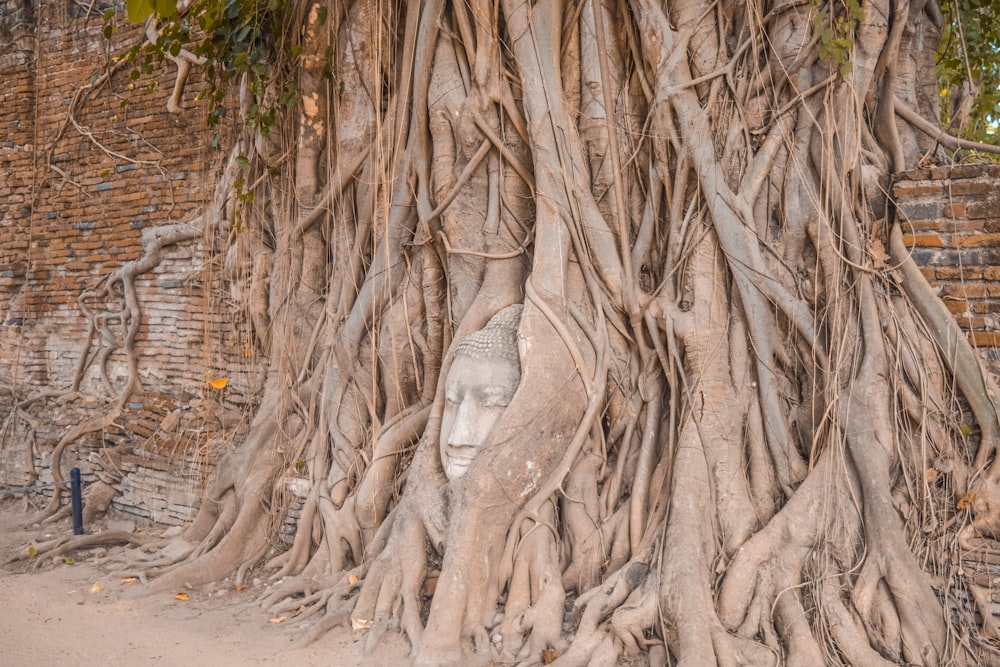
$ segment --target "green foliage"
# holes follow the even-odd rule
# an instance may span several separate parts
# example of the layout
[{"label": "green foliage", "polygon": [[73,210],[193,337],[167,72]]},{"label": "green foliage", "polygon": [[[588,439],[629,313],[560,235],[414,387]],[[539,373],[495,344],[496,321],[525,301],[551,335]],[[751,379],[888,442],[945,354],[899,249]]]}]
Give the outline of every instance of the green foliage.
[{"label": "green foliage", "polygon": [[844,0],[828,3],[821,0],[811,0],[810,7],[813,18],[813,29],[819,40],[819,57],[836,68],[842,77],[847,77],[852,71],[851,55],[855,44],[855,33],[857,26],[864,17],[860,0]]},{"label": "green foliage", "polygon": [[[127,0],[127,14],[130,21],[156,20],[160,36],[155,43],[136,44],[124,56],[133,66],[130,76],[133,82],[150,73],[169,55],[177,58],[184,50],[205,60],[204,69],[210,85],[207,94],[209,101],[209,124],[215,126],[230,113],[225,101],[234,83],[245,80],[252,99],[246,111],[247,121],[257,131],[266,136],[274,131],[279,111],[294,107],[298,101],[298,89],[290,75],[301,52],[300,47],[288,40],[291,6],[281,0],[195,0],[180,14],[174,0]],[[114,34],[113,11],[105,14],[105,37],[110,38]]]},{"label": "green foliage", "polygon": [[937,72],[941,101],[941,121],[953,133],[971,140],[1000,145],[1000,0],[943,0],[944,28],[938,52]]},{"label": "green foliage", "polygon": [[169,18],[176,18],[178,13],[176,3],[172,0],[127,0],[127,14],[130,21],[134,23],[142,22],[155,14],[162,17]]}]

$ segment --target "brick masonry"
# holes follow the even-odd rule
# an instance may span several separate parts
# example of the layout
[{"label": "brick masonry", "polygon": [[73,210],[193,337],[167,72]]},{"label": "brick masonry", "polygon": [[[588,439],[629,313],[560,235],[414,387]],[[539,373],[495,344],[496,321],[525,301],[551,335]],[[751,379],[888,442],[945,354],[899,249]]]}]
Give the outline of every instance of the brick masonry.
[{"label": "brick masonry", "polygon": [[1000,164],[969,164],[907,171],[897,176],[892,193],[903,228],[904,239],[925,276],[932,284],[993,373],[1000,371]]},{"label": "brick masonry", "polygon": [[[70,427],[102,407],[112,395],[93,370],[84,378],[82,396],[31,403],[12,415],[13,387],[68,389],[87,339],[87,323],[76,300],[112,271],[141,254],[141,230],[194,218],[210,206],[222,151],[212,147],[214,131],[207,127],[205,105],[194,98],[204,87],[195,68],[184,97],[185,113],[170,114],[165,105],[174,80],[170,64],[133,82],[126,67],[76,110],[71,124],[69,114],[75,95],[112,65],[112,57],[138,36],[137,29],[120,23],[111,41],[104,40],[102,14],[111,4],[99,1],[88,16],[85,5],[49,0],[0,0],[0,426],[0,487],[21,486],[31,479],[49,481],[53,446]],[[81,466],[85,480],[105,479],[120,491],[113,507],[135,518],[178,524],[190,519],[215,462],[239,439],[261,377],[259,364],[246,356],[238,316],[228,312],[218,264],[211,261],[212,239],[170,248],[161,264],[137,284],[143,310],[138,346],[143,392],[131,398],[120,420],[110,429],[81,438],[64,453],[63,467]],[[924,272],[989,362],[1000,368],[1000,165],[964,165],[901,173],[891,191],[906,225],[906,239]],[[119,350],[110,357],[110,380],[117,385],[126,376],[125,358]],[[205,380],[224,377],[229,381],[224,391],[213,390]],[[287,488],[294,496],[305,493],[303,485],[292,479]]]},{"label": "brick masonry", "polygon": [[[116,34],[106,41],[102,16],[113,1],[98,0],[88,14],[86,3],[45,0],[0,0],[0,426],[0,488],[48,481],[53,447],[66,431],[121,391],[128,371],[122,348],[111,353],[108,364],[109,388],[93,363],[80,386],[83,396],[34,402],[12,417],[13,387],[21,389],[18,399],[30,398],[30,390],[68,390],[88,340],[88,323],[77,301],[84,291],[98,288],[109,273],[142,255],[140,239],[144,229],[194,219],[213,204],[215,177],[224,156],[207,124],[207,106],[196,97],[206,87],[195,70],[184,93],[184,113],[170,114],[165,107],[174,82],[174,67],[167,63],[133,81],[130,66],[117,67],[106,85],[90,89],[142,33],[117,14]],[[131,398],[119,423],[104,432],[83,437],[63,454],[63,473],[79,465],[86,481],[107,477],[120,491],[115,507],[136,517],[175,524],[190,518],[211,469],[238,436],[262,378],[259,364],[248,354],[238,316],[228,312],[220,265],[209,253],[219,241],[207,238],[168,248],[158,267],[136,280],[142,313],[136,344],[143,392]],[[121,297],[114,295],[89,306],[115,312],[121,308]],[[214,390],[207,381],[226,377],[226,389]],[[111,320],[110,329],[121,339],[122,324]]]}]

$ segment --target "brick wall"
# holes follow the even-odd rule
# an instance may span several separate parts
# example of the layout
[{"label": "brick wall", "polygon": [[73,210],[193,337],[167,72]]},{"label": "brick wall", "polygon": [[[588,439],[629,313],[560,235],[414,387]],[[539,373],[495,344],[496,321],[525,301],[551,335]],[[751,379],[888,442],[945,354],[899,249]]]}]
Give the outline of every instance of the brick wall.
[{"label": "brick wall", "polygon": [[[184,113],[170,114],[165,107],[174,82],[174,67],[168,63],[134,81],[129,66],[117,67],[106,85],[88,91],[142,33],[117,14],[116,34],[106,41],[102,14],[118,0],[98,0],[88,15],[87,4],[53,0],[0,0],[0,426],[0,487],[23,485],[35,476],[47,482],[53,446],[71,426],[99,410],[122,389],[128,370],[123,348],[111,353],[108,365],[110,388],[92,363],[81,384],[82,396],[32,402],[12,418],[13,388],[19,401],[35,390],[68,390],[88,341],[88,322],[77,302],[83,291],[96,289],[112,271],[142,256],[142,230],[194,219],[212,205],[216,175],[224,155],[206,123],[206,105],[195,97],[205,87],[195,67],[184,94]],[[63,470],[79,465],[86,481],[108,476],[121,491],[116,506],[139,517],[177,523],[189,516],[213,464],[234,443],[261,380],[259,363],[245,354],[239,321],[227,311],[219,264],[207,252],[220,240],[206,237],[167,249],[162,263],[135,283],[143,310],[136,345],[143,391],[132,397],[121,420],[112,428],[82,438],[64,454]],[[90,307],[118,311],[122,301],[117,294],[90,303]],[[213,390],[206,381],[223,377],[229,381],[224,391]],[[163,421],[181,423],[174,433],[160,428]],[[110,328],[121,339],[122,323],[112,321]]]},{"label": "brick wall", "polygon": [[904,240],[911,249],[915,260],[961,326],[968,334],[970,342],[978,348],[991,373],[1000,376],[1000,164],[990,163],[918,169],[899,174],[892,193],[903,225]]},{"label": "brick wall", "polygon": [[33,129],[35,80],[34,59],[35,48],[34,35],[35,18],[30,0],[0,0],[0,378],[18,354],[20,329],[16,326],[23,316],[23,288],[28,276],[27,254],[29,239],[26,233],[30,216],[34,133]]}]

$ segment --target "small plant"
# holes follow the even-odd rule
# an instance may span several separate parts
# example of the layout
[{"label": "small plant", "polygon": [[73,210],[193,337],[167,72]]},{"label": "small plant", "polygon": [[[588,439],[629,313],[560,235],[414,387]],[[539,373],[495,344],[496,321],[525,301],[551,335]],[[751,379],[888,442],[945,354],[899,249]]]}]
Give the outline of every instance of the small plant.
[{"label": "small plant", "polygon": [[841,0],[842,11],[831,13],[821,0],[813,0],[811,7],[813,13],[813,28],[820,41],[819,54],[821,59],[836,67],[842,77],[846,78],[852,71],[851,55],[855,44],[855,30],[864,16],[859,0]]},{"label": "small plant", "polygon": [[[278,112],[295,107],[299,98],[297,84],[290,76],[301,53],[301,46],[290,37],[288,4],[275,0],[197,0],[179,10],[173,0],[127,0],[127,15],[130,22],[155,21],[154,31],[147,31],[150,40],[133,46],[117,59],[127,61],[134,66],[129,75],[133,82],[150,73],[168,57],[176,59],[186,52],[203,63],[209,87],[205,94],[209,101],[208,123],[213,127],[229,115],[228,101],[233,83],[244,82],[252,98],[245,110],[246,122],[264,137],[272,134],[276,126]],[[106,39],[110,39],[116,32],[113,22],[114,9],[104,13]]]}]

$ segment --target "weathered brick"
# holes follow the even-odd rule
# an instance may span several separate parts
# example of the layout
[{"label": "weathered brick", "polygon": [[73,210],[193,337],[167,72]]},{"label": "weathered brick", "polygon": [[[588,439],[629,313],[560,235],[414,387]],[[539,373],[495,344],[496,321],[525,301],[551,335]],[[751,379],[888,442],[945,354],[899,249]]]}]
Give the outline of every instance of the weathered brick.
[{"label": "weathered brick", "polygon": [[982,330],[985,326],[986,321],[984,317],[980,316],[968,316],[961,313],[956,313],[955,320],[962,329],[973,331],[978,330]]},{"label": "weathered brick", "polygon": [[968,311],[968,302],[963,299],[946,299],[944,303],[946,307],[951,313],[956,314],[964,313]]},{"label": "weathered brick", "polygon": [[893,196],[900,201],[904,201],[926,196],[939,197],[945,194],[944,186],[939,182],[918,183],[910,182],[898,183],[893,187]]},{"label": "weathered brick", "polygon": [[986,196],[990,194],[994,191],[996,184],[988,180],[958,180],[952,181],[948,188],[948,192],[951,196],[970,195]]},{"label": "weathered brick", "polygon": [[952,237],[951,242],[954,247],[963,248],[967,248],[993,246],[1000,246],[1000,233],[993,233],[989,234],[957,235]]},{"label": "weathered brick", "polygon": [[939,201],[913,203],[903,200],[898,203],[900,216],[904,220],[924,221],[929,220],[936,220],[942,217],[944,204]]},{"label": "weathered brick", "polygon": [[975,219],[989,219],[994,222],[1000,221],[1000,199],[994,198],[986,200],[968,203],[965,208],[967,217]]},{"label": "weathered brick", "polygon": [[968,336],[970,343],[979,347],[1000,347],[1000,332],[971,332]]},{"label": "weathered brick", "polygon": [[945,243],[938,234],[904,234],[903,237],[904,244],[908,247],[945,247]]},{"label": "weathered brick", "polygon": [[954,283],[943,286],[939,294],[944,299],[965,299],[982,298],[987,296],[987,289],[985,284],[979,283]]}]

